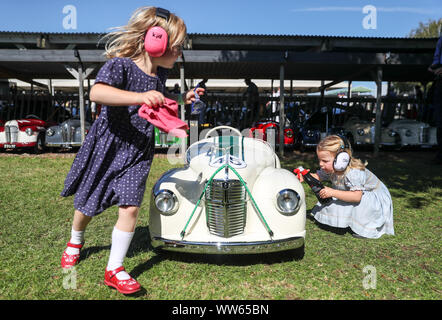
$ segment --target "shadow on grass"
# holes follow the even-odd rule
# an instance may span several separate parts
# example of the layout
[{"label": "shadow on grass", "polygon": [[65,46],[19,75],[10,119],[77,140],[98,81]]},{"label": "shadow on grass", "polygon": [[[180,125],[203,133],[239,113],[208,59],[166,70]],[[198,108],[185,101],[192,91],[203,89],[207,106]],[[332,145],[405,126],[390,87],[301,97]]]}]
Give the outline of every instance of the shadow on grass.
[{"label": "shadow on grass", "polygon": [[137,266],[130,272],[132,276],[137,277],[163,261],[169,260],[194,264],[210,264],[234,266],[247,266],[257,264],[272,264],[300,260],[304,257],[304,246],[298,249],[272,253],[260,254],[227,255],[205,254],[196,254],[190,253],[172,252],[154,249],[151,244],[150,234],[148,226],[143,227],[137,227],[135,233],[132,243],[127,255],[129,257],[137,255],[140,252],[153,251],[157,254],[147,261]]},{"label": "shadow on grass", "polygon": [[349,227],[347,228],[343,228],[333,227],[328,225],[322,224],[315,219],[311,213],[313,211],[310,209],[307,210],[307,216],[306,214],[307,219],[313,222],[319,229],[336,234],[337,235],[343,236],[348,233],[352,234],[354,233]]},{"label": "shadow on grass", "polygon": [[103,246],[85,247],[80,253],[80,257],[79,261],[85,260],[89,258],[89,256],[93,255],[100,252],[101,251],[106,250],[110,250],[110,245],[106,245],[108,246]]}]

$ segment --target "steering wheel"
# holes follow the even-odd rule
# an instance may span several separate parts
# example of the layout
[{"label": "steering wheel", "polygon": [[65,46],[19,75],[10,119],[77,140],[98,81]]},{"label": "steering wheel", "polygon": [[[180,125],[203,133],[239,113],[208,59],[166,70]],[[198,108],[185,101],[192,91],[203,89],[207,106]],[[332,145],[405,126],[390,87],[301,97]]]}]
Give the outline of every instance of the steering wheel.
[{"label": "steering wheel", "polygon": [[239,136],[241,136],[242,135],[240,131],[238,129],[228,126],[218,126],[209,130],[206,134],[204,138],[205,139],[207,139],[210,135],[213,132],[220,129],[228,129],[234,132]]},{"label": "steering wheel", "polygon": [[29,115],[25,116],[25,119],[34,119],[41,120],[39,117],[33,114],[27,114]]}]

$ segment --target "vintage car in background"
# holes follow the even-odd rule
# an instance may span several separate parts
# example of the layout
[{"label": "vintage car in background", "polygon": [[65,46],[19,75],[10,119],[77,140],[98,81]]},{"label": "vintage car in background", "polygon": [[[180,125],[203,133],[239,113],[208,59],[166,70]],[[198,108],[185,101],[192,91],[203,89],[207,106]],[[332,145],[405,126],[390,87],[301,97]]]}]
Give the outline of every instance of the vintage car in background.
[{"label": "vintage car in background", "polygon": [[296,125],[295,129],[296,133],[295,140],[295,145],[302,151],[311,148],[315,148],[321,139],[328,135],[345,135],[345,131],[341,124],[342,115],[334,115],[330,112],[316,112],[312,114],[312,116],[303,122]]},{"label": "vintage car in background", "polygon": [[[343,125],[346,136],[352,146],[370,146],[374,145],[375,133],[375,123],[370,121],[361,119],[359,117],[351,116]],[[394,130],[387,128],[381,128],[381,133],[380,146],[396,146],[398,143],[399,136]]]},{"label": "vintage car in background", "polygon": [[398,134],[399,138],[399,143],[400,147],[411,146],[432,147],[437,145],[437,127],[432,127],[426,123],[410,119],[397,119],[399,120],[394,120],[388,125],[388,129],[394,130]]},{"label": "vintage car in background", "polygon": [[155,126],[154,130],[155,148],[159,149],[164,148],[171,148],[169,147],[180,145],[181,141],[181,139],[180,138],[169,135],[156,127]]},{"label": "vintage car in background", "polygon": [[[76,118],[72,119],[69,119],[65,121],[58,125],[52,126],[47,129],[45,137],[45,143],[46,147],[53,148],[67,148],[80,147],[82,143],[81,138],[81,124],[80,119]],[[86,135],[91,126],[89,122],[85,121],[85,133]]]},{"label": "vintage car in background", "polygon": [[3,126],[0,126],[0,149],[26,149],[36,153],[43,152],[45,147],[45,130],[56,123],[52,122],[46,122],[34,115],[27,115],[24,119],[12,120],[6,121]]},{"label": "vintage car in background", "polygon": [[[279,128],[279,122],[270,121],[264,120],[266,121],[260,121],[255,123],[250,130],[250,137],[259,138],[264,140],[277,147],[279,147],[280,143]],[[291,128],[284,128],[284,148],[293,148],[295,143],[294,130]]]},{"label": "vintage car in background", "polygon": [[209,130],[203,139],[192,144],[186,151],[185,167],[172,169],[166,172],[158,179],[153,188],[150,206],[149,228],[152,246],[157,249],[192,253],[215,254],[251,254],[283,251],[300,253],[304,251],[306,208],[304,189],[293,172],[281,168],[279,159],[269,144],[261,139],[243,137],[237,129],[227,127],[233,134],[221,136],[209,136],[215,131],[227,126],[221,126]]}]

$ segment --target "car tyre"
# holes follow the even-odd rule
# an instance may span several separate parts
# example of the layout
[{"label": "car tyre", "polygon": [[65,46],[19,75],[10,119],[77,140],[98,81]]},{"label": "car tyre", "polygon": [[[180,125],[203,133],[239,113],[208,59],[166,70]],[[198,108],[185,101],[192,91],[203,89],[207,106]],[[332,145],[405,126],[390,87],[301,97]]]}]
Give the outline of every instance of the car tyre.
[{"label": "car tyre", "polygon": [[294,249],[288,251],[288,255],[289,255],[291,259],[295,260],[299,260],[303,259],[305,252],[305,247],[304,243],[301,247]]},{"label": "car tyre", "polygon": [[45,143],[44,134],[42,133],[40,133],[37,138],[37,142],[33,149],[33,153],[36,154],[40,154],[44,152],[45,150]]}]

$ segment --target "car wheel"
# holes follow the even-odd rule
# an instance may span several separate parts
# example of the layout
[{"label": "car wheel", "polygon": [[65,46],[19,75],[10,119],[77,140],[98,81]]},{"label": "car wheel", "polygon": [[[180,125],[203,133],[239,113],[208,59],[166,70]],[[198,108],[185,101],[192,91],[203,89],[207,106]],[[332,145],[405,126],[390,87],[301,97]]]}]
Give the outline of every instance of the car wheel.
[{"label": "car wheel", "polygon": [[303,138],[300,142],[300,144],[299,149],[301,153],[307,152],[306,151],[306,149]]},{"label": "car wheel", "polygon": [[44,134],[42,133],[40,133],[37,138],[37,142],[35,146],[34,145],[33,153],[35,154],[39,154],[44,152],[45,150],[44,138]]},{"label": "car wheel", "polygon": [[288,251],[288,254],[291,259],[295,260],[299,260],[303,259],[305,252],[305,245],[302,245],[301,247],[294,249]]}]

